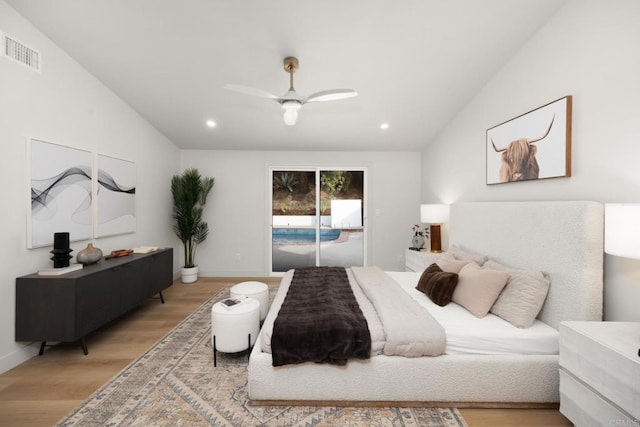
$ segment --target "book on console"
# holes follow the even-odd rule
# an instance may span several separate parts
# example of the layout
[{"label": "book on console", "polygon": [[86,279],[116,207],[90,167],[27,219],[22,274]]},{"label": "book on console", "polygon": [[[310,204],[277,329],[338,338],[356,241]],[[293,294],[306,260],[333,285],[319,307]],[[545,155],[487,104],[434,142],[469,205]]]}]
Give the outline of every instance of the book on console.
[{"label": "book on console", "polygon": [[60,275],[79,270],[83,268],[83,264],[72,264],[66,267],[46,269],[38,271],[38,275],[43,276],[56,276]]},{"label": "book on console", "polygon": [[141,246],[139,247],[133,248],[133,253],[138,253],[142,254],[154,252],[160,250],[161,248],[154,246]]},{"label": "book on console", "polygon": [[248,300],[247,298],[227,298],[221,301],[222,304],[226,309],[231,310],[236,307],[240,306]]}]

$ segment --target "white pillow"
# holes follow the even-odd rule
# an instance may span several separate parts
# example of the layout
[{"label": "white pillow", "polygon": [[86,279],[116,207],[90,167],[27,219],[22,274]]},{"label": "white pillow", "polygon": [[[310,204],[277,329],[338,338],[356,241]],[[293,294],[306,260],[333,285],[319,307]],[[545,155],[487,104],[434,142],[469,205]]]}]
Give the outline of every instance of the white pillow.
[{"label": "white pillow", "polygon": [[475,263],[469,263],[462,268],[458,274],[458,283],[452,295],[452,301],[464,307],[477,317],[482,318],[488,313],[506,284],[509,276],[505,271],[483,269]]},{"label": "white pillow", "polygon": [[462,248],[454,244],[447,249],[447,253],[453,255],[456,259],[472,261],[476,263],[481,266],[488,260],[488,257],[484,255],[468,250]]},{"label": "white pillow", "polygon": [[491,309],[491,312],[520,328],[528,328],[533,324],[543,305],[550,286],[550,280],[545,274],[539,271],[522,270],[511,268],[489,259],[483,267],[507,272],[510,276],[506,286]]}]

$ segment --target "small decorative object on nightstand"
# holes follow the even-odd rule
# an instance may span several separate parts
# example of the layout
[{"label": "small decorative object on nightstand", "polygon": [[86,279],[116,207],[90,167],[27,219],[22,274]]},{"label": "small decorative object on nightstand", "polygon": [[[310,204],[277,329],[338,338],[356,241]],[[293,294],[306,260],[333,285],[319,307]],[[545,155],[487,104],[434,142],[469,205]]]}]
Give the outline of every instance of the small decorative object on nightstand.
[{"label": "small decorative object on nightstand", "polygon": [[426,228],[421,230],[419,225],[415,224],[412,228],[414,234],[411,241],[411,245],[410,249],[418,251],[424,247],[425,241],[425,237],[429,235],[429,230]]},{"label": "small decorative object on nightstand", "polygon": [[602,322],[572,321],[560,323],[560,412],[578,426],[636,426],[640,417],[640,360],[637,356],[638,337],[640,336],[640,322]]}]

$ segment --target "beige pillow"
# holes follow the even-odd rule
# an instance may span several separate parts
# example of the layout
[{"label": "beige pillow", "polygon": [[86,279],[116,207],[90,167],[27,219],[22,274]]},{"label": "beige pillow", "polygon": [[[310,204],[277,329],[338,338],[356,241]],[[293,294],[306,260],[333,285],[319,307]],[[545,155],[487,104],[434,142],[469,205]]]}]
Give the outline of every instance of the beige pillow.
[{"label": "beige pillow", "polygon": [[522,328],[528,328],[533,324],[543,305],[547,295],[550,286],[550,282],[547,276],[543,273],[539,271],[521,270],[511,268],[498,263],[490,259],[483,267],[492,269],[505,271],[510,275],[506,286],[492,307],[491,312],[502,318],[517,327]]},{"label": "beige pillow", "polygon": [[453,255],[456,259],[472,261],[476,263],[481,266],[488,260],[487,256],[468,250],[462,248],[456,245],[452,245],[447,249],[447,253]]},{"label": "beige pillow", "polygon": [[458,283],[452,296],[452,301],[464,307],[475,316],[481,318],[485,316],[494,304],[500,293],[506,285],[509,275],[503,271],[483,269],[474,263],[469,263],[461,269],[458,275]]},{"label": "beige pillow", "polygon": [[467,264],[472,261],[464,260],[458,260],[452,255],[448,253],[445,253],[437,259],[436,264],[445,272],[453,273],[457,273]]}]

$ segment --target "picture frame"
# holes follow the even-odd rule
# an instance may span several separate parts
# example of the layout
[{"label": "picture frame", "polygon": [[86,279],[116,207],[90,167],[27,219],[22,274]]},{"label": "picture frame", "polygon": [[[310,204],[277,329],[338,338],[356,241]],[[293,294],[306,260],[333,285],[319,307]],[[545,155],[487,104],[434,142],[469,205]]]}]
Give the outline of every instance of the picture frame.
[{"label": "picture frame", "polygon": [[486,185],[571,176],[571,140],[572,96],[565,96],[486,130]]},{"label": "picture frame", "polygon": [[94,178],[93,176],[95,206],[93,219],[94,227],[93,234],[95,238],[121,234],[132,233],[136,231],[136,205],[135,201],[136,185],[136,166],[134,162],[97,153],[95,157]]},{"label": "picture frame", "polygon": [[53,245],[55,232],[69,232],[69,242],[91,239],[92,233],[92,154],[88,151],[57,144],[34,138],[28,138],[27,145],[28,172],[30,193],[27,224],[27,248],[35,248]]}]

